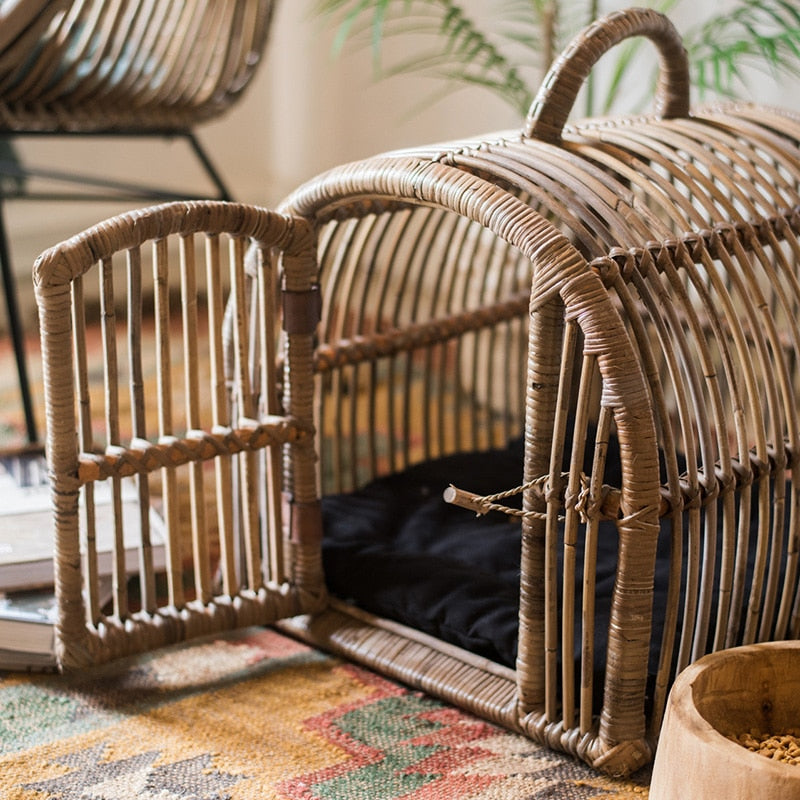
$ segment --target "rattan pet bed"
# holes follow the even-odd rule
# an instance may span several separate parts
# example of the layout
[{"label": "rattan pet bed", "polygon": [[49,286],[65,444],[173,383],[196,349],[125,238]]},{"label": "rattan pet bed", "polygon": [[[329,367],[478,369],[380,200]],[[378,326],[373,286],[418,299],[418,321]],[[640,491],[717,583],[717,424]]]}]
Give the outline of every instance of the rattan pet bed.
[{"label": "rattan pet bed", "polygon": [[[615,774],[628,773],[651,760],[669,687],[677,672],[706,652],[741,643],[798,636],[798,503],[800,303],[800,122],[787,112],[741,104],[689,109],[686,58],[678,36],[664,16],[638,9],[610,16],[585,31],[555,63],[523,130],[390,154],[334,169],[294,192],[275,213],[249,209],[245,226],[217,205],[172,206],[128,217],[117,242],[102,228],[44,256],[37,267],[49,408],[64,397],[52,377],[69,362],[64,320],[50,305],[54,287],[148,239],[209,232],[211,253],[228,230],[235,243],[227,326],[218,314],[210,326],[219,350],[228,352],[226,407],[210,423],[188,418],[180,442],[169,414],[161,414],[156,444],[143,428],[129,443],[113,429],[104,451],[87,436],[76,453],[74,426],[48,426],[48,447],[57,501],[67,496],[76,515],[78,485],[163,470],[165,486],[175,470],[215,462],[239,464],[216,482],[243,515],[220,516],[223,588],[197,575],[211,558],[203,520],[192,519],[196,600],[178,594],[133,613],[119,597],[112,616],[83,608],[78,526],[58,516],[59,579],[62,661],[68,667],[245,621],[276,622],[302,636]],[[613,45],[635,34],[648,36],[660,52],[656,112],[642,117],[565,124],[576,94],[595,62]],[[283,330],[276,377],[270,371],[274,268],[280,268]],[[257,240],[246,279],[241,246],[252,235]],[[170,543],[181,535],[177,509],[168,521]],[[210,384],[219,388],[222,355]],[[188,397],[204,390],[189,380]],[[202,484],[195,475],[193,508]],[[184,321],[184,340],[197,327]]]}]

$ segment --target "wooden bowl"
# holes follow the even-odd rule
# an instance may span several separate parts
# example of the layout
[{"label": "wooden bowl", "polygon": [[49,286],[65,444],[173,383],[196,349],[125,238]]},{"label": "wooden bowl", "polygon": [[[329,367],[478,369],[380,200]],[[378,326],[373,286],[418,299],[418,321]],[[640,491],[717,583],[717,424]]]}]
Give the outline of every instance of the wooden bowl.
[{"label": "wooden bowl", "polygon": [[649,796],[651,800],[719,800],[774,800],[800,797],[800,765],[772,760],[729,739],[752,730],[773,734],[800,728],[800,642],[778,642],[732,648],[703,657],[679,675],[670,694],[655,759]]}]

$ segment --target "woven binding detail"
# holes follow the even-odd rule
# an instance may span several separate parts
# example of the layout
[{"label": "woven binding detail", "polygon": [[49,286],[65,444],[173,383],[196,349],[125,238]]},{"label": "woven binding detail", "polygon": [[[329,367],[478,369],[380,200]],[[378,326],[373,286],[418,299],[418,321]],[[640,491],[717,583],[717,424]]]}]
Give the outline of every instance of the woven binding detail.
[{"label": "woven binding detail", "polygon": [[320,345],[314,355],[314,367],[316,372],[326,372],[342,366],[389,356],[405,351],[409,351],[461,336],[466,333],[492,327],[498,324],[528,314],[530,296],[527,290],[507,301],[457,314],[430,322],[411,324],[401,329],[394,329],[368,336],[356,336],[338,343]]},{"label": "woven binding detail", "polygon": [[109,447],[104,454],[84,453],[80,455],[78,475],[81,483],[148,473],[164,467],[173,468],[192,462],[198,462],[246,451],[256,451],[268,446],[299,442],[311,436],[311,431],[303,429],[294,419],[274,416],[264,418],[262,422],[243,421],[249,423],[235,429],[220,427],[211,432],[201,431],[189,431],[184,439],[168,437],[156,444],[141,440],[133,440],[130,448]]}]

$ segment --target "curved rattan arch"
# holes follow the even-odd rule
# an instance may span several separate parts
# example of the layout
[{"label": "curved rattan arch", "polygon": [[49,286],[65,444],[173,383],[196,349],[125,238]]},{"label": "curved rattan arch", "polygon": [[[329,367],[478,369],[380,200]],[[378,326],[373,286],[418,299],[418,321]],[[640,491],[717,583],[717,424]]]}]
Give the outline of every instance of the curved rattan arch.
[{"label": "curved rattan arch", "polygon": [[[345,225],[347,219],[420,205],[433,205],[471,219],[514,246],[532,263],[533,286],[531,299],[527,386],[538,388],[527,397],[526,437],[531,440],[552,435],[558,370],[553,371],[553,358],[560,358],[560,327],[553,320],[566,316],[577,320],[604,381],[604,404],[632,458],[623,466],[625,485],[636,489],[623,500],[618,525],[622,558],[635,562],[634,572],[645,580],[653,561],[657,513],[657,481],[641,478],[656,471],[655,432],[640,415],[652,420],[649,393],[637,362],[629,357],[625,343],[627,335],[596,276],[589,271],[577,250],[535,210],[495,185],[448,166],[399,157],[367,161],[329,173],[293,194],[283,210],[303,217],[316,227],[332,218]],[[558,709],[555,699],[555,677],[551,674],[546,687],[541,678],[554,667],[543,663],[544,654],[553,646],[541,636],[522,637],[516,673],[518,699],[516,709],[494,707],[490,715],[560,749],[567,750],[614,772],[618,759],[645,763],[651,752],[645,738],[644,687],[624,676],[607,681],[599,733],[586,718],[577,729],[571,724],[572,708]],[[647,660],[650,630],[626,631],[626,620],[640,618],[649,602],[645,592],[629,591],[622,575],[615,596],[615,629],[609,643],[609,657],[617,663],[640,664]],[[521,625],[528,631],[540,630],[538,622],[555,612],[545,609],[544,596],[529,588],[542,585],[544,551],[523,547],[522,583],[529,587],[520,609]],[[464,691],[431,681],[425,672],[408,663],[382,664],[384,668],[463,705]],[[548,474],[554,485],[561,480],[541,449],[530,448],[525,460],[523,480]],[[544,521],[530,517],[523,522],[523,541],[544,543]],[[528,494],[525,506],[541,511],[540,499]],[[557,516],[560,502],[550,501],[550,523]]]}]

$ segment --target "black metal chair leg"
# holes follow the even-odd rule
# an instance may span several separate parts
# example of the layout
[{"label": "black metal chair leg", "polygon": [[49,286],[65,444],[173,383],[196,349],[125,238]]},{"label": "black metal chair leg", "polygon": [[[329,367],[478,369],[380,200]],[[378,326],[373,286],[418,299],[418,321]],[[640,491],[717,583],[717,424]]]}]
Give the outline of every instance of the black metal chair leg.
[{"label": "black metal chair leg", "polygon": [[[16,284],[3,214],[5,200],[13,199],[50,200],[119,200],[125,198],[140,200],[149,199],[161,201],[190,198],[195,195],[162,188],[137,185],[49,170],[27,169],[15,161],[0,160],[0,174],[22,179],[33,177],[50,179],[60,183],[79,183],[97,190],[91,193],[46,195],[27,192],[23,189],[0,196],[0,264],[10,335],[15,355],[21,399],[29,443],[36,446],[39,442],[24,345],[24,333],[18,305]],[[210,158],[191,130],[158,132],[148,134],[167,137],[181,136],[186,140],[217,193],[216,199],[231,200],[232,196]],[[4,139],[26,136],[64,136],[63,132],[44,132],[3,133]],[[120,131],[113,134],[93,134],[98,135],[141,136],[138,132]]]},{"label": "black metal chair leg", "polygon": [[228,201],[232,200],[232,195],[212,162],[210,157],[200,143],[195,134],[191,131],[186,131],[185,135],[193,151],[210,179],[217,189],[218,193],[218,199]]},{"label": "black metal chair leg", "polygon": [[0,197],[0,267],[6,304],[8,325],[15,356],[20,392],[24,414],[28,440],[30,444],[38,444],[38,437],[24,345],[24,334],[17,301],[16,283],[10,258],[6,229],[4,219],[4,205]]}]

